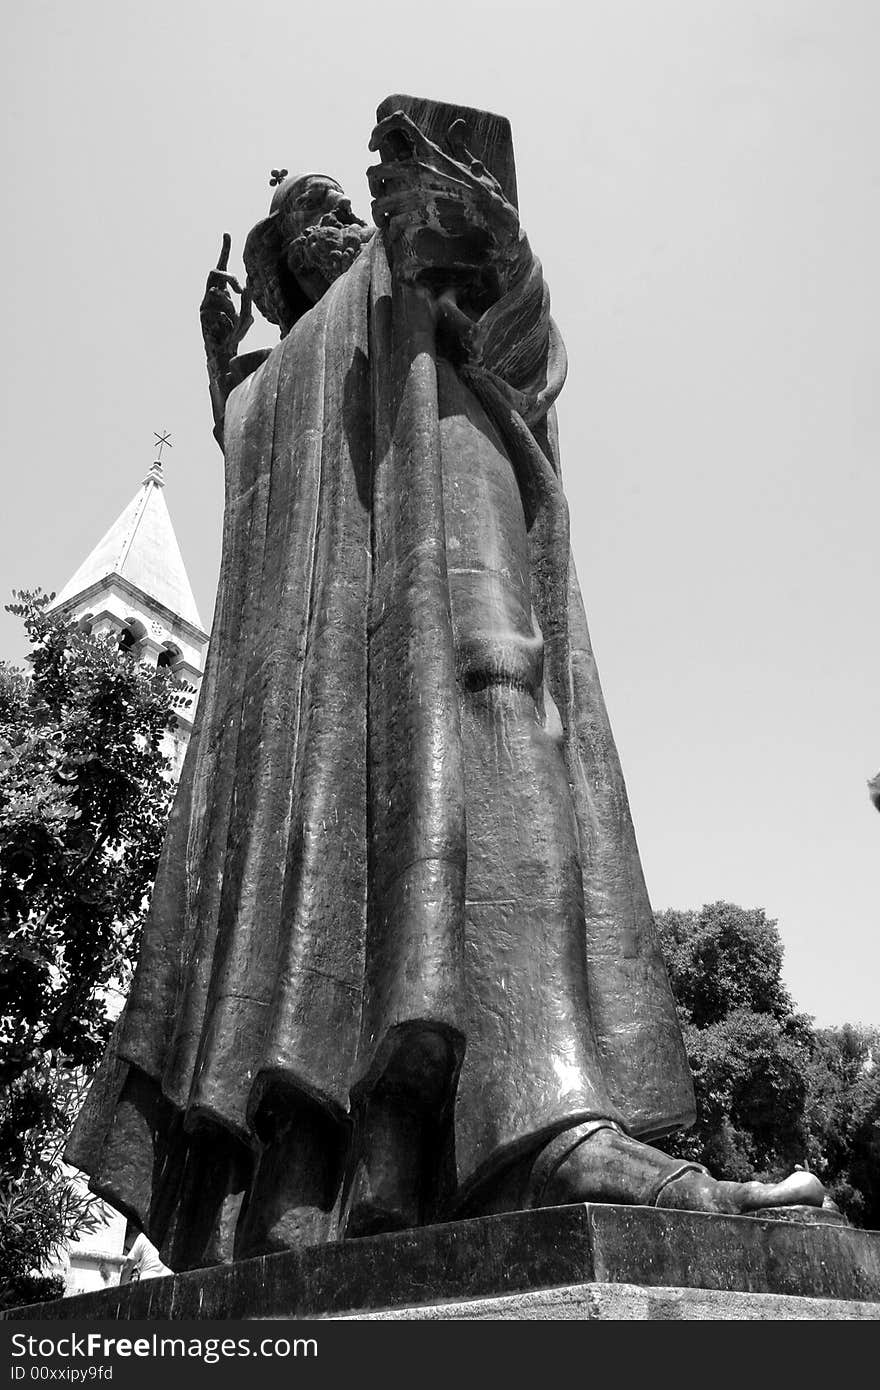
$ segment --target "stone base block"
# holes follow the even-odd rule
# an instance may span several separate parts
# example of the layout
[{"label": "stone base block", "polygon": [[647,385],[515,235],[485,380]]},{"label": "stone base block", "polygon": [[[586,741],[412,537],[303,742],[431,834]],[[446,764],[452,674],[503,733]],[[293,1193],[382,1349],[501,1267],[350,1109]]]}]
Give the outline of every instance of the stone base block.
[{"label": "stone base block", "polygon": [[[581,1289],[579,1298],[591,1317],[624,1317],[608,1308],[679,1309],[688,1290],[691,1307],[711,1305],[714,1291],[730,1294],[779,1298],[880,1304],[880,1234],[826,1223],[720,1216],[638,1207],[586,1204],[513,1213],[304,1248],[15,1310],[5,1318],[175,1320],[201,1319],[322,1318],[357,1315],[456,1304],[458,1309],[492,1299],[498,1317],[502,1307],[566,1307],[561,1290]],[[631,1316],[672,1316],[655,1312],[642,1312]],[[545,1316],[522,1311],[516,1317]]]},{"label": "stone base block", "polygon": [[381,1321],[400,1320],[433,1321],[471,1320],[880,1320],[880,1303],[724,1291],[709,1289],[663,1288],[607,1283],[574,1285],[500,1297],[336,1316],[349,1319]]}]

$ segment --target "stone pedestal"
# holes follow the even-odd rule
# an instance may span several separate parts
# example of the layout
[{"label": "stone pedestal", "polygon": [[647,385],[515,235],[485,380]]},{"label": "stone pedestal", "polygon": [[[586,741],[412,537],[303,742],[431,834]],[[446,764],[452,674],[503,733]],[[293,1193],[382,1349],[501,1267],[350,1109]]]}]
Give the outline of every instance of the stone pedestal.
[{"label": "stone pedestal", "polygon": [[662,1321],[695,1320],[880,1320],[880,1303],[687,1288],[655,1288],[625,1284],[590,1283],[519,1294],[337,1316],[362,1321],[448,1321],[645,1320]]},{"label": "stone pedestal", "polygon": [[718,1216],[635,1207],[588,1204],[507,1214],[297,1250],[20,1309],[6,1318],[99,1319],[428,1318],[595,1318],[600,1319],[880,1317],[880,1234],[832,1224]]}]

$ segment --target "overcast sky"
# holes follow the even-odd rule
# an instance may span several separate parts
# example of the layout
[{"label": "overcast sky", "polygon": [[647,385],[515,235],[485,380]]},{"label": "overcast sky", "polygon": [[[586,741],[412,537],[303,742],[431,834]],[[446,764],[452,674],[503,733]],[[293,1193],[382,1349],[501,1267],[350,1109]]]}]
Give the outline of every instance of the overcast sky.
[{"label": "overcast sky", "polygon": [[[221,545],[222,459],[213,439],[196,308],[224,231],[232,232],[234,269],[247,231],[268,209],[270,167],[333,172],[368,217],[367,145],[377,103],[400,90],[497,110],[513,122],[522,218],[547,276],[571,363],[559,415],[574,548],[653,903],[684,908],[723,897],[776,917],[786,946],[786,979],[797,1003],[821,1022],[880,1021],[880,818],[868,802],[864,780],[880,767],[880,647],[878,631],[880,248],[880,7],[875,0],[581,0],[568,3],[298,3],[167,0],[27,0],[6,19],[3,264],[8,325],[3,335],[5,499],[0,540],[0,595],[19,587],[60,588],[137,488],[152,459],[153,430],[172,430],[166,494],[203,619],[210,621]],[[16,619],[0,614],[0,656],[18,660],[25,650]],[[261,321],[250,345],[274,340]]]}]

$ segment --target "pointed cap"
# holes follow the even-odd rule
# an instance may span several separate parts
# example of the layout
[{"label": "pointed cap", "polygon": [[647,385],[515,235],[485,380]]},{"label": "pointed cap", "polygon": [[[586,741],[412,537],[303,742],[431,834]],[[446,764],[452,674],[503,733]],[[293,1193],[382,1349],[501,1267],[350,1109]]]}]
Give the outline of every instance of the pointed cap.
[{"label": "pointed cap", "polygon": [[138,492],[55,599],[53,607],[61,606],[103,579],[118,576],[204,632],[163,492],[164,482],[162,465],[159,461],[153,463]]}]

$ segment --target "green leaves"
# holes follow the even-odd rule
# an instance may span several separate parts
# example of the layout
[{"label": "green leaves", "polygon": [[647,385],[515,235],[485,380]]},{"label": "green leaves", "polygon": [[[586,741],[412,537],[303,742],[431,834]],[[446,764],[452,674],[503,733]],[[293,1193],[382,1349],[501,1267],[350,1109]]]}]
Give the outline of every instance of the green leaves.
[{"label": "green leaves", "polygon": [[880,1228],[880,1029],[847,1024],[840,1027],[817,1030],[810,1068],[807,1113],[811,1147],[810,1158],[817,1171],[827,1173],[833,1196],[858,1223],[873,1228]]},{"label": "green leaves", "polygon": [[47,610],[47,597],[22,592],[10,608],[21,617],[32,643],[30,681],[9,665],[0,667],[0,1057],[0,1084],[9,1083],[35,1046],[62,1049],[74,1064],[92,1065],[100,1053],[110,1025],[95,1005],[99,991],[128,970],[146,895],[149,891],[173,792],[161,739],[170,725],[171,681],[119,651],[111,640],[88,637]]},{"label": "green leaves", "polygon": [[792,1014],[792,1001],[781,980],[783,948],[775,922],[768,920],[763,908],[745,909],[722,901],[706,905],[698,912],[667,911],[657,916],[670,979],[681,1013],[701,1029],[725,1018],[734,1010],[746,1010],[783,1019]]},{"label": "green leaves", "polygon": [[69,1184],[57,1164],[75,1112],[73,1079],[97,1064],[112,1026],[110,1001],[127,982],[173,795],[163,736],[173,725],[172,707],[188,700],[187,688],[120,651],[112,638],[92,638],[47,610],[48,596],[20,591],[9,610],[21,617],[31,643],[29,674],[0,662],[0,1175],[0,1306],[3,1281],[31,1278],[57,1243],[83,1227],[91,1200]]},{"label": "green leaves", "polygon": [[880,1031],[843,1026],[839,1029],[815,1030],[810,1018],[797,1013],[781,978],[783,950],[776,926],[761,909],[747,909],[718,901],[696,911],[657,913],[657,924],[678,1009],[697,1096],[697,1121],[692,1131],[679,1137],[674,1148],[684,1157],[704,1163],[716,1176],[741,1181],[754,1177],[777,1178],[808,1161],[853,1222],[880,1227]]}]

